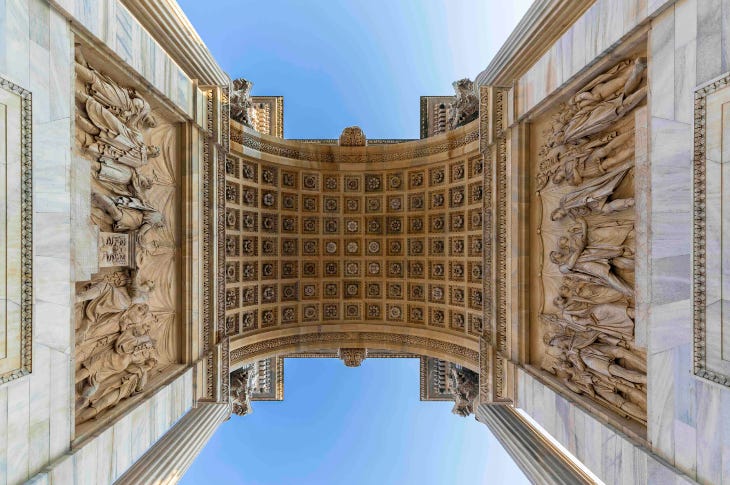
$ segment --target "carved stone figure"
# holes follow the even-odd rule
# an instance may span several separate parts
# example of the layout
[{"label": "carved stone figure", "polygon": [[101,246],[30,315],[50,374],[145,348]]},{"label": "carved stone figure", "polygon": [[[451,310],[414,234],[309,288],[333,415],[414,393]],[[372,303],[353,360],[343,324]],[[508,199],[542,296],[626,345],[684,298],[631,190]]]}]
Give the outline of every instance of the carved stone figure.
[{"label": "carved stone figure", "polygon": [[557,335],[568,335],[573,336],[581,342],[597,342],[627,348],[631,348],[629,338],[623,335],[609,334],[594,328],[588,328],[582,325],[576,323],[571,319],[565,319],[562,314],[550,313],[543,313],[539,315],[541,320],[546,326],[546,330],[544,334],[544,340],[546,343],[550,341]]},{"label": "carved stone figure", "polygon": [[156,360],[153,356],[156,342],[147,335],[136,336],[133,331],[128,330],[123,332],[116,340],[113,347],[96,354],[81,363],[81,367],[76,373],[76,384],[82,383],[81,396],[89,398],[99,390],[101,384],[108,378],[125,371],[132,364],[149,363],[150,367],[154,367]]},{"label": "carved stone figure", "polygon": [[[158,123],[149,104],[137,90],[125,86],[90,66],[78,48],[76,54],[76,134],[78,151],[91,162],[91,222],[104,232],[132,233],[137,239],[128,263],[136,269],[131,273],[123,271],[111,273],[105,267],[87,283],[77,283],[75,352],[76,370],[77,423],[82,423],[143,389],[149,375],[164,371],[167,365],[178,361],[176,309],[178,289],[176,285],[177,230],[174,226],[178,212],[177,150],[176,129],[172,123]],[[155,293],[153,280],[160,285]]]},{"label": "carved stone figure", "polygon": [[544,188],[549,179],[554,185],[559,185],[564,182],[573,186],[580,186],[585,180],[602,176],[631,159],[634,154],[633,140],[634,136],[633,130],[622,133],[612,132],[593,140],[583,139],[575,144],[551,146],[547,145],[540,152],[541,161],[540,172],[538,176],[538,190]]},{"label": "carved stone figure", "polygon": [[82,320],[76,331],[76,337],[77,343],[118,333],[130,326],[139,324],[144,321],[149,309],[149,295],[155,289],[154,281],[138,281],[137,273],[129,277],[127,285],[127,277],[116,281],[100,280],[76,295],[76,303],[86,302],[83,309]]},{"label": "carved stone figure", "polygon": [[567,362],[560,362],[555,367],[555,372],[567,388],[578,394],[584,394],[593,398],[597,396],[629,414],[641,420],[646,421],[646,396],[642,391],[617,379],[599,377],[589,372],[581,371]]},{"label": "carved stone figure", "polygon": [[634,108],[647,96],[647,86],[641,86],[646,71],[646,58],[638,58],[633,61],[623,61],[605,73],[597,77],[572,97],[568,104],[569,108],[566,122],[557,141],[570,142],[598,133],[607,129],[616,121]]},{"label": "carved stone figure", "polygon": [[238,78],[233,80],[232,90],[230,96],[230,117],[239,122],[248,126],[252,126],[248,114],[248,110],[252,105],[250,93],[254,83],[243,78]]},{"label": "carved stone figure", "polygon": [[570,214],[575,217],[583,217],[594,213],[605,214],[610,214],[624,210],[634,206],[634,198],[615,199],[609,200],[618,186],[631,168],[631,164],[627,163],[603,176],[587,182],[583,185],[562,197],[557,208],[552,213],[550,218],[554,221],[559,220]]},{"label": "carved stone figure", "polygon": [[256,370],[257,364],[253,363],[245,366],[231,373],[230,378],[230,390],[232,413],[242,417],[252,412],[252,408],[250,402],[256,379]]},{"label": "carved stone figure", "polygon": [[140,364],[134,363],[129,365],[123,373],[111,377],[102,383],[103,391],[89,397],[82,397],[77,404],[76,411],[76,422],[83,422],[95,417],[101,412],[106,409],[114,406],[124,399],[130,397],[143,391],[147,383],[148,377],[148,373],[156,364],[155,359],[148,359]]},{"label": "carved stone figure", "polygon": [[475,402],[478,396],[479,378],[478,374],[468,369],[454,366],[451,370],[450,379],[451,392],[454,397],[455,403],[451,413],[464,417],[474,413]]},{"label": "carved stone figure", "polygon": [[550,260],[558,266],[560,272],[566,275],[592,283],[606,286],[628,296],[633,296],[633,289],[622,279],[613,272],[612,267],[633,270],[633,249],[625,244],[629,236],[633,234],[633,223],[617,221],[606,223],[591,229],[590,234],[585,219],[580,218],[576,221],[580,224],[571,229],[571,236],[560,238],[557,250],[550,253]]},{"label": "carved stone figure", "polygon": [[130,176],[130,170],[145,165],[149,159],[159,155],[159,147],[145,145],[142,135],[142,130],[156,126],[156,121],[147,102],[133,89],[120,87],[115,81],[92,68],[87,63],[77,48],[75,68],[77,79],[83,83],[83,89],[77,89],[75,96],[77,101],[82,109],[78,109],[76,118],[77,134],[82,148],[97,155],[102,165],[98,174],[103,178],[109,178],[114,182],[124,183]]},{"label": "carved stone figure", "polygon": [[94,191],[91,195],[93,205],[103,210],[113,221],[113,231],[120,232],[137,231],[137,242],[141,243],[146,233],[153,228],[163,228],[165,223],[164,216],[156,209],[146,204],[136,197],[119,196],[113,197],[106,196]]},{"label": "carved stone figure", "polygon": [[[569,362],[580,371],[590,369],[601,376],[619,378],[634,384],[646,385],[646,364],[644,359],[625,348],[608,344],[597,343],[595,336],[591,338],[588,333],[583,335],[576,333],[552,336],[546,333],[545,342],[548,346],[546,353],[559,360]],[[616,359],[621,359],[636,370],[630,369],[619,364]]]},{"label": "carved stone figure", "polygon": [[571,321],[576,327],[586,330],[595,330],[621,338],[633,338],[634,332],[634,309],[629,307],[626,302],[621,302],[594,304],[573,301],[563,296],[557,296],[554,301],[557,307],[562,310],[563,318]]},{"label": "carved stone figure", "polygon": [[474,83],[470,80],[466,78],[451,83],[456,93],[456,99],[449,107],[447,123],[452,130],[477,118],[479,107],[479,100],[474,89]]},{"label": "carved stone figure", "polygon": [[563,277],[562,284],[559,289],[559,295],[575,303],[596,304],[609,303],[616,302],[625,298],[625,295],[617,291],[612,288],[574,278],[568,277]]},{"label": "carved stone figure", "polygon": [[554,115],[538,153],[539,165],[536,177],[536,188],[543,212],[551,217],[539,226],[543,246],[549,250],[544,264],[549,267],[542,273],[543,309],[538,317],[545,348],[541,347],[544,368],[557,376],[568,390],[594,399],[638,420],[646,421],[646,355],[635,344],[635,306],[633,284],[635,256],[634,207],[633,173],[635,146],[636,120],[630,114],[646,97],[646,58],[637,58],[620,62],[579,89]]}]

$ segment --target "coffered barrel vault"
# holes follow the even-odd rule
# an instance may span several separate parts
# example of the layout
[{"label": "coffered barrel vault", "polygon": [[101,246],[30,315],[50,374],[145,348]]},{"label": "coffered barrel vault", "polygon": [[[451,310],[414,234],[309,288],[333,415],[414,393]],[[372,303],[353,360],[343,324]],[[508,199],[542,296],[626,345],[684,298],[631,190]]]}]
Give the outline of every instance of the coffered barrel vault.
[{"label": "coffered barrel vault", "polygon": [[226,332],[231,338],[231,368],[251,359],[282,352],[353,346],[408,351],[442,358],[478,369],[478,339],[483,333],[484,164],[478,149],[478,127],[476,122],[426,141],[370,146],[339,146],[304,144],[262,135],[232,121],[231,150],[226,160]]}]

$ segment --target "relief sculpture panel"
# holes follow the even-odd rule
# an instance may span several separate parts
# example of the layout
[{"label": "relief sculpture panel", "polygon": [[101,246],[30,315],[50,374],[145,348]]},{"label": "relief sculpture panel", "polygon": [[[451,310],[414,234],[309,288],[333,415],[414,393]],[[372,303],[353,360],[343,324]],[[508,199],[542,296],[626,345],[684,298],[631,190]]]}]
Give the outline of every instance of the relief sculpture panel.
[{"label": "relief sculpture panel", "polygon": [[544,128],[533,145],[539,165],[535,167],[535,210],[540,260],[536,268],[540,290],[535,298],[537,311],[533,316],[533,360],[555,376],[567,391],[582,395],[622,415],[646,423],[646,352],[635,345],[634,336],[635,321],[634,262],[636,249],[634,196],[635,112],[646,99],[646,59],[638,56],[618,63],[583,86],[547,120],[537,128]]},{"label": "relief sculpture panel", "polygon": [[99,256],[100,270],[90,281],[77,283],[75,324],[76,354],[76,420],[78,424],[96,417],[121,401],[145,390],[151,378],[163,373],[170,365],[179,361],[177,296],[178,218],[177,214],[178,182],[176,126],[152,110],[148,101],[133,88],[126,87],[90,65],[77,48],[75,65],[76,77],[76,139],[78,152],[91,163],[91,220],[100,232]]}]

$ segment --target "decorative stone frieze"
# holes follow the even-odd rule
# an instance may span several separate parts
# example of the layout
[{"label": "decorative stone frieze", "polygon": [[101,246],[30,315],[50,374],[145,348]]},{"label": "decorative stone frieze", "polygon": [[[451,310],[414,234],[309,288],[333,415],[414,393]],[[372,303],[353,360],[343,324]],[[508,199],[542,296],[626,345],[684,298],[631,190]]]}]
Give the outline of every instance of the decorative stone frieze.
[{"label": "decorative stone frieze", "polygon": [[558,108],[541,137],[535,176],[535,201],[539,208],[534,227],[539,245],[536,249],[539,299],[534,300],[538,311],[532,321],[538,330],[539,340],[533,351],[533,360],[539,355],[541,368],[555,375],[567,392],[583,395],[622,415],[646,423],[646,352],[635,345],[634,332],[635,327],[634,260],[635,250],[634,174],[635,130],[634,111],[646,98],[646,58],[636,57],[618,63],[583,86],[563,105]]},{"label": "decorative stone frieze", "polygon": [[33,237],[32,110],[32,97],[30,92],[9,80],[0,77],[0,135],[3,139],[0,157],[3,181],[0,185],[0,212],[3,216],[0,240],[0,269],[3,275],[2,283],[3,291],[0,300],[0,326],[0,384],[28,375],[32,368],[33,298]]}]

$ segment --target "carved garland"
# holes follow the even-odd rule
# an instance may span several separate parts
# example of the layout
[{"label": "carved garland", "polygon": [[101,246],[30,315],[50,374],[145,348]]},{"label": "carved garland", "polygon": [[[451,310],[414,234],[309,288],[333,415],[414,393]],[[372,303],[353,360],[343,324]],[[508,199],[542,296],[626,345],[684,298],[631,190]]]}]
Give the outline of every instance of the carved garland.
[{"label": "carved garland", "polygon": [[32,97],[31,92],[19,86],[4,78],[0,77],[0,88],[17,95],[21,98],[21,185],[22,189],[21,198],[21,265],[20,338],[20,367],[0,376],[0,383],[5,383],[29,374],[32,369],[32,310],[33,290],[32,281],[33,277],[32,236],[33,223],[32,188]]},{"label": "carved garland", "polygon": [[694,218],[693,223],[693,345],[694,348],[693,367],[695,375],[725,386],[730,386],[730,377],[706,368],[706,187],[706,100],[707,96],[730,85],[730,75],[727,75],[695,91],[694,112],[693,203]]},{"label": "carved garland", "polygon": [[245,361],[251,360],[270,351],[291,345],[295,345],[318,342],[339,342],[344,343],[353,342],[366,347],[377,347],[378,343],[387,343],[416,346],[423,348],[456,356],[470,363],[476,367],[479,361],[479,356],[478,352],[462,346],[425,337],[377,332],[333,332],[331,333],[313,333],[276,338],[244,346],[230,352],[230,360],[233,365]]}]

